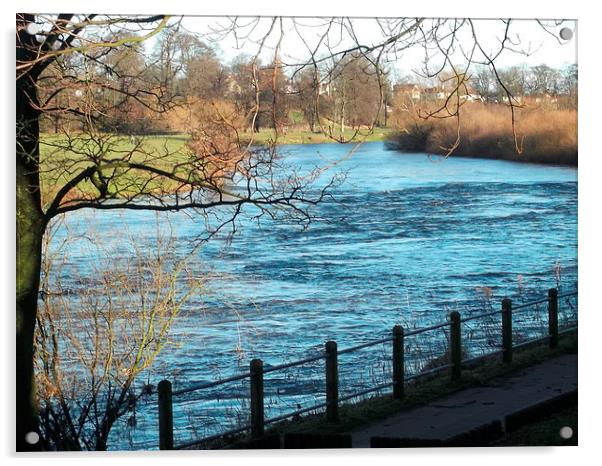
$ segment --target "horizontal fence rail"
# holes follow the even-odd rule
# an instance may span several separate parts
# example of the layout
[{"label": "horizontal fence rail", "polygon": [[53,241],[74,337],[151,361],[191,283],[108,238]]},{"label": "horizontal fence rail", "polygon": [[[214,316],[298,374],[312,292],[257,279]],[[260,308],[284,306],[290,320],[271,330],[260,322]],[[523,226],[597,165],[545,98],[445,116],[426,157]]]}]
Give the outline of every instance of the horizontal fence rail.
[{"label": "horizontal fence rail", "polygon": [[245,379],[250,377],[250,371],[249,373],[245,373],[207,383],[199,384],[189,387],[173,392],[173,395],[180,395],[203,389],[211,388],[217,386],[225,384],[231,382]]},{"label": "horizontal fence rail", "polygon": [[[188,448],[232,435],[248,432],[254,437],[262,436],[266,425],[311,412],[325,411],[327,420],[333,422],[338,420],[339,403],[393,387],[393,399],[403,399],[406,382],[448,371],[453,381],[461,378],[462,367],[501,354],[503,363],[512,363],[513,349],[548,340],[551,349],[557,348],[559,336],[577,329],[577,324],[559,331],[559,299],[577,296],[577,292],[558,294],[556,287],[548,290],[547,298],[514,306],[510,299],[504,299],[499,309],[463,318],[458,311],[451,312],[446,322],[407,331],[399,324],[393,327],[391,336],[367,342],[339,350],[335,341],[327,341],[322,352],[313,356],[280,365],[264,367],[261,359],[254,359],[250,362],[249,371],[215,381],[195,384],[173,391],[171,382],[163,379],[158,386],[159,434],[159,447],[166,450]],[[174,446],[173,411],[174,397],[244,379],[250,379],[250,422],[242,426],[214,435]],[[264,375],[313,362],[324,360],[326,388],[326,401],[267,419],[264,416]],[[338,356],[386,343],[391,343],[392,365],[392,380],[384,383],[343,396],[339,396]],[[439,329],[447,329],[449,336],[447,355],[441,365],[406,376],[405,363],[405,342],[407,338]],[[501,316],[501,348],[473,358],[462,358],[462,324],[497,315]],[[548,305],[548,321],[547,336],[529,339],[518,344],[513,344],[512,314],[544,303]]]},{"label": "horizontal fence rail", "polygon": [[299,366],[308,363],[317,361],[325,358],[325,354],[320,354],[315,356],[292,362],[270,367],[264,370],[264,374],[267,373]]}]

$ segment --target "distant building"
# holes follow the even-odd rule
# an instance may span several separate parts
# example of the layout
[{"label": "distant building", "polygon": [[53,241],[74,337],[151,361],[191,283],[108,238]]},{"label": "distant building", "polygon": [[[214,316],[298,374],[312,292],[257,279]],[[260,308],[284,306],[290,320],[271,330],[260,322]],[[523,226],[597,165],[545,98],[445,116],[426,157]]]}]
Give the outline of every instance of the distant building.
[{"label": "distant building", "polygon": [[484,100],[483,97],[477,94],[466,94],[461,96],[462,99],[472,102],[477,101],[482,101]]},{"label": "distant building", "polygon": [[423,92],[426,98],[430,100],[442,100],[447,98],[448,94],[443,88],[444,87],[435,86],[437,87],[424,88]]},{"label": "distant building", "polygon": [[329,82],[319,82],[318,94],[321,95],[325,95],[330,96],[331,91],[331,87]]},{"label": "distant building", "polygon": [[[512,96],[512,103],[518,105],[522,104],[523,98],[520,96]],[[503,95],[505,96],[502,96],[502,101],[505,103],[509,103],[509,99],[507,95]]]},{"label": "distant building", "polygon": [[291,80],[288,80],[286,86],[285,84],[284,90],[286,94],[294,94],[295,92],[295,88]]},{"label": "distant building", "polygon": [[237,94],[241,92],[242,90],[241,86],[238,83],[231,75],[227,75],[225,81],[226,87],[229,93],[233,94]]},{"label": "distant building", "polygon": [[395,93],[407,96],[408,97],[413,100],[420,100],[422,95],[422,90],[418,85],[414,84],[397,84],[394,89]]},{"label": "distant building", "polygon": [[545,94],[538,94],[533,96],[535,103],[557,103],[558,99],[554,96],[551,95],[547,93],[543,93]]}]

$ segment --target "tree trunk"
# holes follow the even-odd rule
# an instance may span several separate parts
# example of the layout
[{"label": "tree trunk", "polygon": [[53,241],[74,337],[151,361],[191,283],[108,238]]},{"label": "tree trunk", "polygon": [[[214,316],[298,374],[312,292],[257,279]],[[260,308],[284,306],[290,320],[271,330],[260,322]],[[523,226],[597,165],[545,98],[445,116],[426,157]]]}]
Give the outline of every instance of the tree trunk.
[{"label": "tree trunk", "polygon": [[33,367],[34,347],[34,332],[36,319],[41,260],[41,247],[44,228],[44,222],[39,213],[39,205],[34,202],[32,193],[28,190],[23,168],[17,164],[17,175],[16,276],[16,411],[17,425],[16,434],[18,451],[38,450],[35,446],[30,445],[25,442],[25,435],[29,432],[37,432],[37,409],[35,397],[35,391]]},{"label": "tree trunk", "polygon": [[345,127],[345,105],[346,103],[344,95],[343,97],[341,106],[340,123],[340,133],[342,139],[344,137]]},{"label": "tree trunk", "polygon": [[34,337],[41,266],[42,240],[46,224],[44,213],[42,213],[38,165],[39,161],[39,112],[36,107],[37,103],[35,77],[27,73],[16,80],[16,202],[17,206],[16,211],[16,445],[17,451],[40,450],[39,442],[31,446],[25,439],[26,433],[38,431],[38,424],[33,365],[34,351]]}]

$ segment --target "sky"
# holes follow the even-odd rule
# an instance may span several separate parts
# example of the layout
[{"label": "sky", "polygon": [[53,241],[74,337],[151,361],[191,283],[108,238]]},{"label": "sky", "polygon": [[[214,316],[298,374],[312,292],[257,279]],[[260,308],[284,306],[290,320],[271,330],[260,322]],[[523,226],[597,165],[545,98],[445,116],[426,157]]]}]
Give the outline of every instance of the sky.
[{"label": "sky", "polygon": [[[577,21],[566,20],[561,23],[550,21],[523,20],[512,20],[506,48],[495,61],[498,66],[507,67],[518,64],[537,65],[544,63],[552,67],[560,68],[577,61]],[[270,29],[271,19],[265,16],[258,21],[250,17],[238,18],[238,38],[232,33],[222,33],[230,23],[229,18],[189,16],[182,21],[182,26],[189,31],[201,34],[218,49],[221,59],[228,62],[242,53],[255,56],[260,47],[260,41]],[[261,57],[263,61],[272,61],[277,44],[280,40],[280,56],[284,62],[295,63],[307,58],[309,49],[314,47],[326,29],[324,18],[296,18],[294,22],[291,18],[285,18],[281,24],[277,23],[263,46]],[[474,20],[475,33],[485,52],[491,54],[496,52],[504,35],[506,26],[501,20]],[[421,68],[425,57],[424,48],[415,46],[397,54],[390,64],[394,75],[403,76]],[[374,18],[354,18],[342,27],[352,24],[359,41],[365,44],[375,44],[381,42],[386,35]],[[467,24],[457,35],[458,43],[453,61],[464,62],[463,54],[469,53],[473,43],[471,31]],[[348,32],[341,34],[339,28],[329,36],[333,47],[340,49],[352,43]],[[570,40],[562,40],[558,35],[562,28],[568,28],[575,33]],[[483,57],[477,49],[474,57]],[[437,59],[430,59],[431,64],[437,64]]]}]

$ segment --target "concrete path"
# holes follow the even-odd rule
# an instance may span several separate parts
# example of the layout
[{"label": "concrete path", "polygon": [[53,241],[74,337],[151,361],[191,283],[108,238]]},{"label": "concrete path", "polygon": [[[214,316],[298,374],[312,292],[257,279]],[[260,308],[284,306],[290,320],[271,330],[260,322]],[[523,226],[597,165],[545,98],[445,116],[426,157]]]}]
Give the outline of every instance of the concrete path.
[{"label": "concrete path", "polygon": [[370,447],[370,438],[374,436],[431,439],[447,439],[488,423],[501,419],[510,414],[577,388],[577,354],[561,356],[492,381],[486,386],[466,389],[433,401],[427,405],[400,412],[386,419],[352,433],[354,448]]}]

